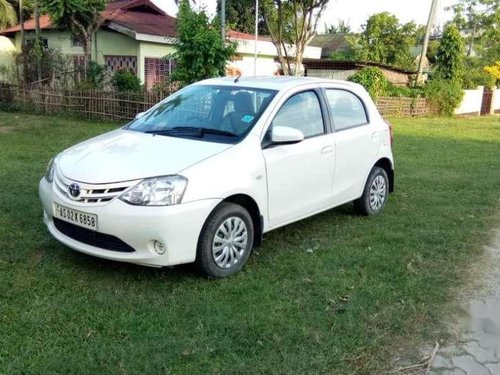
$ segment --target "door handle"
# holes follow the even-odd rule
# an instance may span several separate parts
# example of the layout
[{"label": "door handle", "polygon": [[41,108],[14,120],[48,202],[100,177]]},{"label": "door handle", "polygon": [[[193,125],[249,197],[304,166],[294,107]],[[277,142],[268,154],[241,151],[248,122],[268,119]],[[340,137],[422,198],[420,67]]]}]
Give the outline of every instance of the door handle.
[{"label": "door handle", "polygon": [[374,141],[378,141],[380,138],[380,133],[378,132],[373,132],[371,135],[371,139]]},{"label": "door handle", "polygon": [[333,153],[333,147],[331,146],[326,146],[322,148],[321,153],[323,155],[324,155],[328,154]]}]

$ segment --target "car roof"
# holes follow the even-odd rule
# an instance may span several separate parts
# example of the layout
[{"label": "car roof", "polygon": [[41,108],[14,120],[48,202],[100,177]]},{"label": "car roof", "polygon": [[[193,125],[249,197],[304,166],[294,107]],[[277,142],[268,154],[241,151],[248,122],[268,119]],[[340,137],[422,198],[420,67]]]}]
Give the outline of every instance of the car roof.
[{"label": "car roof", "polygon": [[241,87],[247,87],[276,90],[280,91],[284,89],[289,89],[294,87],[313,83],[318,84],[335,84],[341,86],[354,88],[358,86],[357,84],[348,81],[324,79],[320,78],[306,77],[282,76],[268,76],[262,77],[242,76],[238,78],[234,77],[224,77],[209,79],[199,82],[196,84],[209,85],[219,85]]}]

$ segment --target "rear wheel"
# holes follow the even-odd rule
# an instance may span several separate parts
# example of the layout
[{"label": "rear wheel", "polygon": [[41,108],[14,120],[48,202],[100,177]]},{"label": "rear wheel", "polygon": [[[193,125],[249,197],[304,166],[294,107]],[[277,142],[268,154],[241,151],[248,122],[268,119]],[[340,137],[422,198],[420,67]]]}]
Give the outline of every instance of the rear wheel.
[{"label": "rear wheel", "polygon": [[389,180],[386,171],[382,168],[376,166],[371,171],[364,188],[362,196],[354,202],[354,206],[357,213],[364,215],[375,215],[380,213],[384,208],[387,201],[389,190]]},{"label": "rear wheel", "polygon": [[196,263],[199,270],[208,277],[220,278],[232,275],[240,270],[246,262],[253,246],[254,234],[254,229],[252,219],[247,210],[241,206],[233,203],[223,202],[213,211],[207,220],[202,230],[198,243]]}]

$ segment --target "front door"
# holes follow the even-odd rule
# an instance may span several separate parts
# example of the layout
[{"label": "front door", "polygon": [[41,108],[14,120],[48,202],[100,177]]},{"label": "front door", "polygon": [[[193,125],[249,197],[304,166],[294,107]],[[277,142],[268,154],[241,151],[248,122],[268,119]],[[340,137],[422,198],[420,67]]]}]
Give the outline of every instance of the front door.
[{"label": "front door", "polygon": [[266,134],[270,134],[273,126],[285,126],[294,128],[302,131],[305,138],[302,142],[292,144],[272,145],[263,150],[266,166],[268,193],[268,211],[270,228],[275,228],[309,215],[330,206],[332,201],[332,190],[335,156],[333,137],[326,130],[319,99],[317,93],[313,91],[306,91],[291,96],[281,108],[273,120]]}]

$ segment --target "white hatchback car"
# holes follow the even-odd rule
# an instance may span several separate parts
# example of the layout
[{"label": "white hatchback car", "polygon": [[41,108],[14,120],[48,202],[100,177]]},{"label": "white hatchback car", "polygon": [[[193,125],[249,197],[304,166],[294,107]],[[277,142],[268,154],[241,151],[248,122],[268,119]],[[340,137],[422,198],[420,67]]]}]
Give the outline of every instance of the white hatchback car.
[{"label": "white hatchback car", "polygon": [[370,215],[381,212],[394,185],[391,128],[381,117],[366,91],[359,85],[343,81],[285,77],[269,78],[243,78],[210,79],[188,86],[162,101],[124,127],[78,144],[60,153],[51,161],[38,188],[44,211],[44,220],[51,234],[62,243],[78,251],[103,258],[157,267],[194,262],[204,274],[213,277],[224,277],[241,270],[254,246],[259,246],[263,233],[351,201],[360,213]]}]

